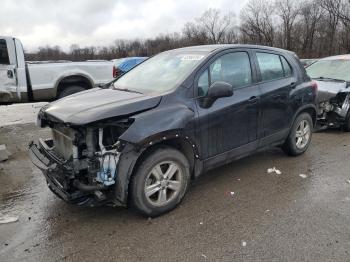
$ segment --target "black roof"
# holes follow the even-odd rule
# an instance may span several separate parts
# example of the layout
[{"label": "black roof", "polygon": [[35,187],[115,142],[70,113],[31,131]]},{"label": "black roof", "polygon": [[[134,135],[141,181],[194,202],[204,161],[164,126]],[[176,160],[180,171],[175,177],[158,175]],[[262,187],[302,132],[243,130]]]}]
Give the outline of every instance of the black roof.
[{"label": "black roof", "polygon": [[244,48],[261,49],[274,51],[283,52],[293,53],[293,52],[283,49],[273,47],[258,45],[237,44],[215,44],[213,45],[204,45],[192,46],[175,49],[173,50],[176,51],[193,51],[212,52],[219,51],[227,49],[236,48]]}]

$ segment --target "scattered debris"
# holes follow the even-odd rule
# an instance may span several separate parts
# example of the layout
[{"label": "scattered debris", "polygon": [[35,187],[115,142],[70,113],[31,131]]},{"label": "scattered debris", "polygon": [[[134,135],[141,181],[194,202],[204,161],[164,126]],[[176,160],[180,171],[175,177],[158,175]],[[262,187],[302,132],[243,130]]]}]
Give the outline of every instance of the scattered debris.
[{"label": "scattered debris", "polygon": [[235,195],[235,192],[231,191],[227,191],[226,190],[225,195],[230,196],[231,196],[231,197]]},{"label": "scattered debris", "polygon": [[300,174],[299,176],[304,179],[307,178],[307,175],[303,174]]},{"label": "scattered debris", "polygon": [[198,223],[201,225],[203,225],[203,222]]},{"label": "scattered debris", "polygon": [[277,167],[272,167],[274,168],[268,168],[267,171],[268,174],[274,173],[278,175],[282,174],[283,173],[279,170],[275,168]]},{"label": "scattered debris", "polygon": [[0,146],[0,162],[3,161],[8,160],[8,152],[5,145],[3,144],[1,145]]},{"label": "scattered debris", "polygon": [[350,180],[349,178],[346,182],[349,184],[350,184]]},{"label": "scattered debris", "polygon": [[239,178],[236,180],[240,181],[242,179]]},{"label": "scattered debris", "polygon": [[264,213],[267,213],[271,211],[268,209],[264,211],[266,212]]},{"label": "scattered debris", "polygon": [[19,218],[18,216],[1,215],[0,215],[0,224],[6,224],[8,223],[17,222]]},{"label": "scattered debris", "polygon": [[30,251],[27,247],[24,251],[26,252],[30,252]]},{"label": "scattered debris", "polygon": [[10,244],[6,243],[3,245],[7,246]]},{"label": "scattered debris", "polygon": [[28,218],[29,222],[31,219],[30,215]]},{"label": "scattered debris", "polygon": [[242,241],[242,246],[245,247],[246,247],[246,244],[248,244],[244,241]]},{"label": "scattered debris", "polygon": [[202,258],[207,259],[207,256],[205,254],[201,254],[201,256]]}]

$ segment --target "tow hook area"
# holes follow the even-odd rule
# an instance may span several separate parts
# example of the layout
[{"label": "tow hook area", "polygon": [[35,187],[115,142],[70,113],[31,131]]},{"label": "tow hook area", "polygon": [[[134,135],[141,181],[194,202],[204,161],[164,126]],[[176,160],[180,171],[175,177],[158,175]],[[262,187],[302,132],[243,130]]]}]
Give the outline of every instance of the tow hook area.
[{"label": "tow hook area", "polygon": [[84,192],[92,192],[96,191],[103,190],[107,189],[107,186],[101,184],[91,185],[87,185],[83,183],[76,179],[76,180],[73,181],[74,188],[75,187],[80,190]]}]

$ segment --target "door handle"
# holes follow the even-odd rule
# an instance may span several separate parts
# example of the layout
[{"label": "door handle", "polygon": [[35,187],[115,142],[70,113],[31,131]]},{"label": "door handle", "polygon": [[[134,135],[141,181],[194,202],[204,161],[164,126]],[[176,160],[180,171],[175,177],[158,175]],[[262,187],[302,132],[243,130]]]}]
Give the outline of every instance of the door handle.
[{"label": "door handle", "polygon": [[7,70],[7,77],[11,79],[14,77],[13,71],[11,70]]},{"label": "door handle", "polygon": [[251,98],[247,101],[250,103],[256,103],[258,100],[259,99],[255,96],[251,96],[253,97],[249,97]]},{"label": "door handle", "polygon": [[290,85],[290,86],[292,89],[296,88],[297,84],[296,82],[292,82]]}]

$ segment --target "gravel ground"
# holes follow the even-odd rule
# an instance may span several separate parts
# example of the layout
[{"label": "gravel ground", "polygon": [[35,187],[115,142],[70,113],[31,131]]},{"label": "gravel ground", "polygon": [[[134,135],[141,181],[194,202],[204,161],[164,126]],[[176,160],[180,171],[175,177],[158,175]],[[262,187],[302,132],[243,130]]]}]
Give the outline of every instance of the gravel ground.
[{"label": "gravel ground", "polygon": [[[293,158],[285,156],[279,149],[274,149],[251,156],[212,171],[193,182],[182,204],[175,210],[159,218],[148,220],[125,208],[102,207],[84,208],[66,204],[51,193],[47,188],[42,174],[31,163],[25,150],[30,140],[49,136],[49,131],[45,129],[40,130],[32,124],[8,125],[0,127],[0,144],[6,144],[12,154],[9,160],[0,164],[0,213],[20,217],[16,223],[0,224],[0,261],[350,261],[350,185],[347,181],[350,177],[350,134],[337,131],[325,131],[314,134],[313,141],[309,151],[301,157]],[[267,169],[273,167],[281,170],[282,174],[268,174]]]}]

